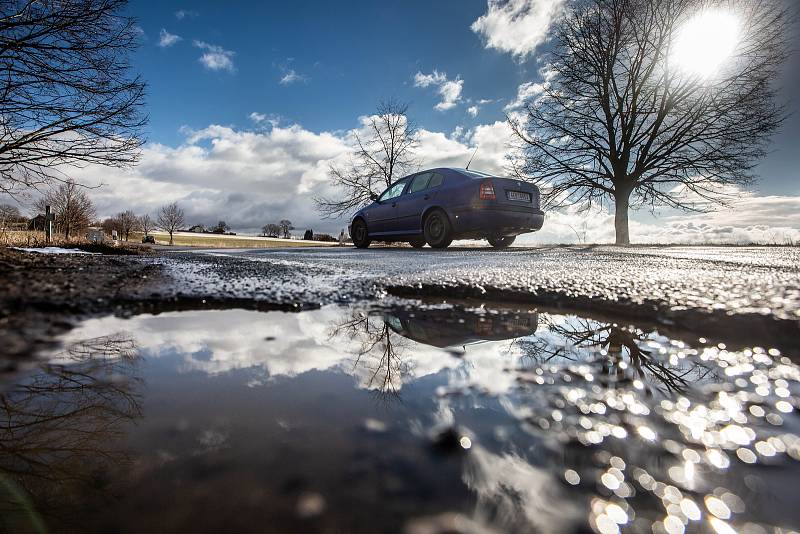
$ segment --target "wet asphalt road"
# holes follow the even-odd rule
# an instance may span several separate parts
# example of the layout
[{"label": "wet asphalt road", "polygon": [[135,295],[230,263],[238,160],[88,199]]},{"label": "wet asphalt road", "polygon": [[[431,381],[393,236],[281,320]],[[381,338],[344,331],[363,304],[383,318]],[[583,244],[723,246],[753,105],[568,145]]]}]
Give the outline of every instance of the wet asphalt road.
[{"label": "wet asphalt road", "polygon": [[356,250],[352,248],[176,251],[169,253],[161,260],[176,283],[169,289],[185,297],[206,297],[213,300],[248,299],[302,307],[375,298],[388,294],[405,297],[468,298],[526,302],[557,307],[586,309],[691,329],[701,326],[711,333],[776,336],[790,344],[800,335],[800,249],[783,247],[663,247],[618,249],[613,247],[541,247],[501,251],[475,248],[454,248],[444,251],[383,248]]}]

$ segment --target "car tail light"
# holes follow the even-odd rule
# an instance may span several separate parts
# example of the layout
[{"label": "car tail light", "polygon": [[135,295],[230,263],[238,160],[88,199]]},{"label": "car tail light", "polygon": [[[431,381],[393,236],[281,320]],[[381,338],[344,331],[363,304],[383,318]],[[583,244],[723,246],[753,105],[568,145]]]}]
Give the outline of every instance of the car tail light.
[{"label": "car tail light", "polygon": [[496,196],[491,179],[486,179],[481,183],[479,193],[479,198],[482,200],[495,200]]}]

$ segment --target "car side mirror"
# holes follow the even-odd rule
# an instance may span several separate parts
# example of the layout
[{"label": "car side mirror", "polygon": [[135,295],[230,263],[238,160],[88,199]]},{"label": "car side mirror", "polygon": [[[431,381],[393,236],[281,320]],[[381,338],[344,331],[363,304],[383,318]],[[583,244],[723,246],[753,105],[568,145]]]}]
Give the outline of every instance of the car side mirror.
[{"label": "car side mirror", "polygon": [[370,199],[373,201],[377,201],[379,197],[379,195],[373,192],[371,192],[370,195]]}]

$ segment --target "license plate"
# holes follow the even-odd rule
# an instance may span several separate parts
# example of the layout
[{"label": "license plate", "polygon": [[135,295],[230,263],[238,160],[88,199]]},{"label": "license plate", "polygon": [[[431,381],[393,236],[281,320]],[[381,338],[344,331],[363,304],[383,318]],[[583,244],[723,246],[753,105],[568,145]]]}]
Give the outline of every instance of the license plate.
[{"label": "license plate", "polygon": [[507,191],[507,197],[509,200],[518,201],[531,202],[531,197],[530,193],[515,191]]}]

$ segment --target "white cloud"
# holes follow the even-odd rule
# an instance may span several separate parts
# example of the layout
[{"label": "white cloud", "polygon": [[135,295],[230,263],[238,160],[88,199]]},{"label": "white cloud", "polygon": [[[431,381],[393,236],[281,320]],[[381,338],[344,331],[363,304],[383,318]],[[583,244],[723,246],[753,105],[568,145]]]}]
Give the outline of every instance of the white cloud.
[{"label": "white cloud", "polygon": [[195,40],[193,43],[195,47],[205,51],[198,60],[208,69],[211,70],[225,70],[232,73],[235,69],[233,59],[235,52],[227,50],[220,46],[209,44],[205,42]]},{"label": "white cloud", "polygon": [[[800,223],[795,216],[800,208],[800,196],[759,196],[751,192],[739,191],[739,199],[730,208],[722,208],[709,213],[673,212],[656,218],[645,211],[631,211],[630,233],[632,242],[641,244],[652,243],[702,244],[741,244],[745,243],[782,244],[800,241]],[[596,208],[586,212],[578,205],[547,213],[544,228],[539,232],[521,237],[518,241],[523,244],[552,243],[614,243],[614,219],[613,208]]]},{"label": "white cloud", "polygon": [[179,35],[169,33],[166,29],[162,28],[159,34],[159,39],[158,46],[163,48],[171,46],[182,40],[182,39]]},{"label": "white cloud", "polygon": [[431,74],[425,74],[418,71],[414,76],[414,86],[424,88],[431,86],[436,86],[438,92],[441,97],[441,101],[435,105],[435,110],[444,111],[450,109],[456,106],[461,99],[461,93],[463,89],[463,81],[458,77],[454,80],[449,80],[446,74],[434,70]]},{"label": "white cloud", "polygon": [[415,87],[427,87],[431,85],[440,85],[446,81],[447,79],[446,75],[435,70],[430,74],[424,74],[419,71],[415,74],[414,79],[414,83]]},{"label": "white cloud", "polygon": [[249,117],[253,122],[257,123],[265,122],[268,118],[268,116],[264,114],[256,112],[249,113]]},{"label": "white cloud", "polygon": [[504,107],[504,111],[516,111],[521,109],[538,95],[542,94],[546,87],[544,83],[526,82],[518,86],[516,98]]},{"label": "white cloud", "polygon": [[479,106],[475,105],[474,105],[467,108],[467,113],[473,117],[476,117],[479,112]]},{"label": "white cloud", "polygon": [[192,10],[186,10],[182,9],[175,12],[175,17],[179,20],[183,20],[189,18],[195,18],[200,14],[196,11]]},{"label": "white cloud", "polygon": [[[337,234],[347,221],[321,219],[314,206],[314,197],[333,193],[328,184],[328,170],[331,163],[344,161],[353,147],[354,133],[366,127],[368,117],[361,117],[355,128],[344,132],[314,132],[297,125],[283,125],[266,114],[254,112],[250,115],[258,130],[237,129],[214,124],[198,130],[184,130],[185,140],[176,146],[153,143],[146,145],[139,165],[127,171],[96,166],[68,170],[70,176],[87,185],[106,184],[89,192],[101,219],[129,208],[138,213],[154,213],[162,204],[177,201],[187,212],[187,222],[209,224],[224,218],[237,232],[256,232],[266,223],[288,218],[299,228]],[[704,214],[669,211],[655,219],[644,210],[631,212],[631,236],[634,243],[733,243],[750,242],[769,243],[800,242],[800,196],[766,196],[740,191],[735,207]],[[471,168],[501,175],[506,174],[507,158],[513,137],[505,120],[466,129],[458,128],[451,134],[421,129],[417,156],[421,168],[465,166],[477,148]],[[565,210],[548,212],[542,231],[518,238],[518,243],[608,243],[614,240],[613,211],[606,208],[584,213],[575,206]],[[267,121],[270,128],[260,128]]]},{"label": "white cloud", "polygon": [[282,85],[289,85],[299,81],[305,82],[309,79],[306,76],[299,74],[293,69],[288,69],[283,75],[280,79],[279,83]]},{"label": "white cloud", "polygon": [[533,53],[537,46],[545,41],[551,25],[560,13],[565,0],[488,0],[488,11],[471,24],[472,31],[481,35],[486,39],[486,48],[493,48],[504,52],[508,52],[521,59]]}]

